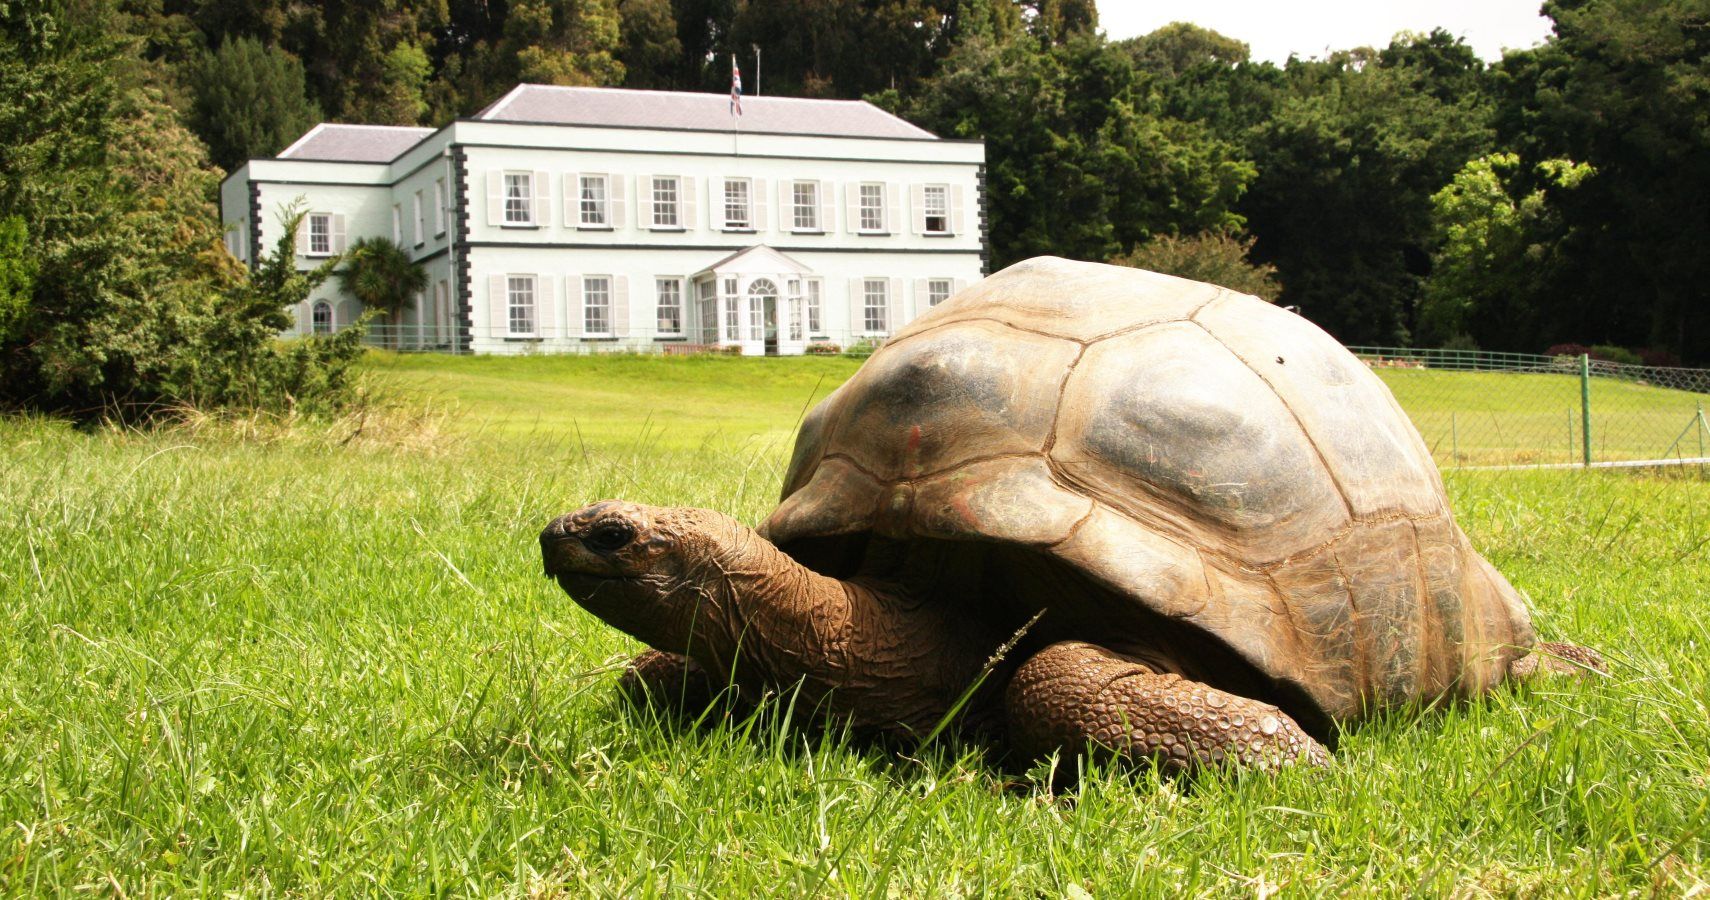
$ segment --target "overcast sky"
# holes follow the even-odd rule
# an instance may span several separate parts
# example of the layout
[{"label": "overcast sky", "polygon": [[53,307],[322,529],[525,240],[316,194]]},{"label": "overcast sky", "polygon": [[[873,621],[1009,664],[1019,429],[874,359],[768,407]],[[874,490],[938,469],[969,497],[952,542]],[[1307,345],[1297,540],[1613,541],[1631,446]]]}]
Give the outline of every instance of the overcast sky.
[{"label": "overcast sky", "polygon": [[1303,57],[1324,56],[1326,51],[1365,45],[1384,47],[1398,31],[1428,31],[1437,26],[1465,39],[1487,62],[1499,59],[1503,48],[1527,48],[1541,42],[1550,32],[1550,21],[1538,14],[1541,0],[1280,0],[1097,0],[1100,24],[1110,39],[1116,40],[1143,34],[1174,21],[1187,21],[1249,43],[1254,58],[1281,63],[1293,52]]}]

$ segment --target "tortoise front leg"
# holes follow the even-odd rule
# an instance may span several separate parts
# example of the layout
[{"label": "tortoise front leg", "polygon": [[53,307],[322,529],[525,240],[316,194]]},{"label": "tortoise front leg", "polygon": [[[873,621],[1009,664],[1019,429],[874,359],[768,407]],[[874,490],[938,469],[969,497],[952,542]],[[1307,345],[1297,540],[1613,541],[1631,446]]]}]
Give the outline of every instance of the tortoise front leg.
[{"label": "tortoise front leg", "polygon": [[618,685],[620,694],[639,708],[651,706],[685,719],[692,719],[708,708],[718,692],[718,687],[705,669],[686,656],[649,649],[637,655],[620,678]]},{"label": "tortoise front leg", "polygon": [[1601,655],[1593,649],[1571,644],[1556,642],[1540,642],[1533,651],[1511,663],[1509,669],[1510,676],[1519,679],[1528,679],[1543,675],[1582,675],[1592,671],[1605,674],[1608,668]]},{"label": "tortoise front leg", "polygon": [[1050,646],[1028,660],[1015,674],[1007,689],[1005,706],[1011,745],[1034,760],[1058,751],[1077,753],[1091,745],[1095,751],[1140,759],[1148,757],[1171,772],[1230,761],[1266,766],[1292,763],[1329,764],[1329,752],[1276,707],[1152,669],[1096,645],[1064,641]]}]

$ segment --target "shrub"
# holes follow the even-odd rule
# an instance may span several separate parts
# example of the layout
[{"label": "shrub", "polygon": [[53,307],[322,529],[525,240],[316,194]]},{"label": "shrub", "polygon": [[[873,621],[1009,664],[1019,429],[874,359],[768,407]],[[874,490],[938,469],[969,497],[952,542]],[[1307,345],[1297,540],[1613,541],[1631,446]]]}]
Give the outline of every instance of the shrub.
[{"label": "shrub", "polygon": [[1653,367],[1680,367],[1682,362],[1679,356],[1672,351],[1662,348],[1646,348],[1640,350],[1638,354],[1643,365]]},{"label": "shrub", "polygon": [[1183,237],[1166,235],[1157,236],[1127,253],[1110,259],[1110,263],[1153,271],[1217,285],[1274,302],[1281,290],[1274,265],[1251,263],[1248,258],[1256,239],[1222,231],[1211,231]]},{"label": "shrub", "polygon": [[864,359],[871,356],[883,343],[881,339],[871,338],[862,338],[852,343],[842,354],[850,358]]},{"label": "shrub", "polygon": [[806,345],[805,352],[808,355],[825,356],[835,356],[841,353],[842,349],[838,344],[827,341],[816,341]]},{"label": "shrub", "polygon": [[1638,365],[1642,364],[1640,357],[1632,351],[1626,348],[1614,345],[1595,345],[1590,350],[1590,355],[1595,359],[1626,365]]},{"label": "shrub", "polygon": [[302,300],[327,272],[296,273],[290,228],[276,256],[251,274],[226,251],[213,203],[219,175],[208,164],[204,147],[182,125],[143,73],[146,64],[127,56],[129,45],[114,38],[98,7],[81,17],[51,6],[22,28],[14,19],[25,12],[0,5],[0,135],[6,169],[0,177],[0,316],[0,407],[133,420],[181,406],[287,409],[340,406],[351,394],[349,367],[359,354],[360,333],[345,339],[283,343],[277,335],[292,322],[286,307]]}]

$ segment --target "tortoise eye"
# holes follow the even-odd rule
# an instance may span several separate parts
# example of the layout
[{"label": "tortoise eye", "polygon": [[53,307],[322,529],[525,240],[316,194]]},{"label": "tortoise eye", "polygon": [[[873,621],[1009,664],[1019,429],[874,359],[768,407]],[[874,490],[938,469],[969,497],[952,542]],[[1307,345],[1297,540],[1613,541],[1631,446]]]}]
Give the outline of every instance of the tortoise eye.
[{"label": "tortoise eye", "polygon": [[583,540],[584,544],[598,552],[609,553],[625,547],[635,536],[635,530],[629,523],[622,520],[606,520],[595,525]]}]

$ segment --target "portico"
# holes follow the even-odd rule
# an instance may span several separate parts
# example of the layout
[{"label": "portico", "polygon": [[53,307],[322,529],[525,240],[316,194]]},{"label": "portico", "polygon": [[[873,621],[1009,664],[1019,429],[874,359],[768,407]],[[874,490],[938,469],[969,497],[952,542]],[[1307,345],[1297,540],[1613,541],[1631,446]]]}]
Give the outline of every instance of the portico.
[{"label": "portico", "polygon": [[810,338],[824,335],[823,306],[823,281],[809,267],[788,255],[762,244],[745,248],[718,261],[691,276],[699,305],[702,343],[740,348],[742,355],[803,355]]}]

